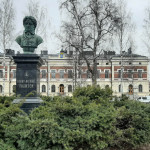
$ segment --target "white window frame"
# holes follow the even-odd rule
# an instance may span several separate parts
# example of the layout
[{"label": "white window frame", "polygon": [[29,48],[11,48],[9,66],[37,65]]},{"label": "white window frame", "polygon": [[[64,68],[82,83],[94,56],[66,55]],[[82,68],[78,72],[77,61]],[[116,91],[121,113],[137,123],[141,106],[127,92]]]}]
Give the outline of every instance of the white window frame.
[{"label": "white window frame", "polygon": [[[144,85],[140,84],[138,86],[138,92],[141,93],[143,92],[143,86]],[[142,91],[139,90],[139,86],[141,85],[142,87]]]},{"label": "white window frame", "polygon": [[[57,70],[55,69],[51,69],[50,74],[51,72],[51,79],[55,79],[56,77]],[[52,70],[55,70],[55,78],[52,78]]]},{"label": "white window frame", "polygon": [[45,70],[45,72],[47,75],[47,70],[46,69],[41,69],[41,78],[44,79],[46,79],[46,76],[45,77],[45,78],[42,77],[42,71]]},{"label": "white window frame", "polygon": [[[73,69],[67,69],[68,79],[72,79],[73,77]],[[72,78],[69,78],[69,70],[72,70]]]},{"label": "white window frame", "polygon": [[[68,86],[68,93],[74,92],[73,91],[73,87],[70,83]],[[71,91],[69,91],[69,86],[71,86]]]},{"label": "white window frame", "polygon": [[[42,93],[45,93],[46,91],[46,85],[44,84],[42,84],[41,89]],[[43,91],[43,86],[45,86],[45,91]]]},{"label": "white window frame", "polygon": [[[13,76],[13,72],[17,70],[15,69],[12,69],[11,71]],[[11,78],[15,79],[16,79],[16,77],[14,78],[14,76]]]},{"label": "white window frame", "polygon": [[121,77],[121,73],[119,78],[119,71],[121,71],[121,69],[117,69],[118,77],[116,77],[120,79]]},{"label": "white window frame", "polygon": [[1,72],[2,70],[2,77],[0,77],[1,80],[4,76],[4,69],[0,69]]},{"label": "white window frame", "polygon": [[133,69],[127,69],[127,75],[129,75],[128,72],[129,74],[129,70],[132,70],[132,75],[131,73],[132,77],[131,78],[128,76],[129,79],[132,79],[133,77],[134,69]]},{"label": "white window frame", "polygon": [[[111,74],[111,70],[109,69],[104,69],[104,73],[105,75],[105,71],[108,70],[109,71],[109,76],[110,74]],[[108,78],[104,78],[107,79],[109,79],[109,77],[108,75]]]},{"label": "white window frame", "polygon": [[[53,93],[57,92],[56,91],[56,85],[54,84],[53,83],[51,86],[51,93]],[[52,89],[53,89],[52,86],[54,85],[55,87],[55,91],[53,92]]]},{"label": "white window frame", "polygon": [[[141,70],[142,70],[142,75],[144,73],[144,69],[138,69],[137,68],[137,73],[139,73],[138,71]],[[139,78],[139,74],[138,74],[138,78],[141,79],[143,77]]]},{"label": "white window frame", "polygon": [[[60,74],[60,73],[62,70],[65,75],[65,69],[59,69],[59,76]],[[63,78],[61,78],[61,77],[60,75],[60,79],[63,79],[64,79],[64,75]]]}]

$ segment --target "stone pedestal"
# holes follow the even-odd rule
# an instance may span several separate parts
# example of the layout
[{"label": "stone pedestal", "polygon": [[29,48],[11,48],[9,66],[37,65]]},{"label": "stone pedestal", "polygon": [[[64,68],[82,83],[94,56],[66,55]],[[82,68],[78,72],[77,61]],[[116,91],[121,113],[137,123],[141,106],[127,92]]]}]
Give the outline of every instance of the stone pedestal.
[{"label": "stone pedestal", "polygon": [[24,100],[21,109],[28,113],[28,112],[34,108],[39,106],[42,102],[43,101],[39,98],[40,92],[40,66],[41,66],[43,62],[40,56],[39,56],[35,54],[18,54],[14,56],[13,57],[14,61],[17,65],[16,72],[16,94],[18,98],[13,101],[13,103],[18,103]]}]

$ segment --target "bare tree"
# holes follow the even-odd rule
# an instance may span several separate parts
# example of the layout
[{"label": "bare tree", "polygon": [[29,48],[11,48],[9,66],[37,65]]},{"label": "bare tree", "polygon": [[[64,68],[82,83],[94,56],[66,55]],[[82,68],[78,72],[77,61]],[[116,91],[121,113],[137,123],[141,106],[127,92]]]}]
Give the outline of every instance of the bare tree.
[{"label": "bare tree", "polygon": [[[71,46],[79,53],[80,57],[85,60],[88,70],[91,74],[92,78],[92,84],[96,86],[97,70],[97,59],[98,55],[97,54],[101,51],[102,47],[102,45],[107,39],[108,34],[112,34],[115,27],[116,22],[117,10],[115,3],[112,2],[112,0],[87,0],[86,2],[81,0],[66,0],[61,4],[61,8],[63,8],[67,12],[70,17],[69,21],[63,23],[63,33],[65,33],[64,37],[62,38],[64,42]],[[85,55],[84,54],[84,50],[92,51],[93,55],[89,58]]]},{"label": "bare tree", "polygon": [[150,53],[150,42],[149,44],[150,38],[150,5],[147,9],[146,7],[146,12],[144,20],[144,27],[143,25],[144,29],[144,33],[145,37],[144,35],[145,38],[143,39],[144,41],[144,43],[146,47],[147,48],[149,53]]},{"label": "bare tree", "polygon": [[40,1],[34,0],[29,0],[27,6],[27,12],[24,14],[29,15],[30,15],[36,18],[36,19],[38,23],[36,29],[35,33],[36,32],[39,35],[41,35],[45,42],[47,40],[48,32],[48,27],[50,26],[50,22],[48,18],[47,9],[43,7],[42,8],[39,2]]},{"label": "bare tree", "polygon": [[3,97],[5,92],[4,89],[5,91],[5,75],[6,71],[5,56],[5,51],[7,47],[9,49],[11,44],[12,44],[14,36],[13,38],[13,32],[15,27],[14,24],[15,12],[13,6],[13,1],[11,0],[2,0],[0,3],[0,42],[1,40],[0,45],[0,47],[3,51],[4,54],[3,59],[3,87],[2,91],[3,89]]},{"label": "bare tree", "polygon": [[[132,37],[134,30],[135,32],[135,27],[131,20],[131,16],[132,16],[130,12],[127,12],[126,4],[126,0],[118,0],[117,3],[118,10],[118,14],[119,14],[117,19],[115,20],[118,22],[115,34],[114,33],[112,38],[111,36],[111,39],[114,43],[113,48],[119,50],[121,57],[121,91],[123,94],[123,80],[124,72],[123,74],[124,67],[125,63],[124,65],[123,57],[125,57],[124,53],[127,49],[129,53],[133,53],[131,52],[134,48],[134,42]],[[128,60],[129,62],[132,60]]]},{"label": "bare tree", "polygon": [[4,53],[6,48],[10,48],[10,44],[11,45],[14,38],[13,36],[13,32],[15,28],[14,24],[15,12],[13,6],[13,1],[11,0],[2,0],[0,3],[0,42],[1,40],[0,45],[1,49],[3,49]]},{"label": "bare tree", "polygon": [[116,29],[115,35],[114,33],[112,40],[113,38],[115,42],[116,41],[115,45],[115,49],[117,48],[120,52],[121,55],[122,53],[122,51],[126,51],[129,47],[133,46],[134,44],[132,36],[135,30],[135,26],[131,19],[131,15],[132,16],[130,12],[128,10],[127,12],[126,4],[126,0],[118,0],[117,4],[119,17],[118,17],[116,21],[119,23],[117,23],[118,27]]}]

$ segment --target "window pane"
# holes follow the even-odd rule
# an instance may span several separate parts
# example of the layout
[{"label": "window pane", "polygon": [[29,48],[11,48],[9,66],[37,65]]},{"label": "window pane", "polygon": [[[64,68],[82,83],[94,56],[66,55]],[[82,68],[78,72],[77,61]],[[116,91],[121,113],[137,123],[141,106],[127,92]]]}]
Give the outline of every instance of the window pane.
[{"label": "window pane", "polygon": [[138,70],[138,78],[142,78],[142,70]]},{"label": "window pane", "polygon": [[73,74],[72,70],[68,70],[68,78],[73,78]]},{"label": "window pane", "polygon": [[118,78],[121,78],[121,70],[118,70]]},{"label": "window pane", "polygon": [[42,70],[42,78],[46,78],[46,70]]},{"label": "window pane", "polygon": [[60,85],[60,93],[64,93],[64,85]]},{"label": "window pane", "polygon": [[13,70],[13,78],[16,78],[16,70]]},{"label": "window pane", "polygon": [[55,85],[52,85],[51,88],[51,92],[55,92]]},{"label": "window pane", "polygon": [[60,78],[64,78],[64,70],[60,70]]},{"label": "window pane", "polygon": [[105,70],[105,78],[109,78],[109,70]]},{"label": "window pane", "polygon": [[142,85],[139,85],[139,92],[142,92],[143,90]]},{"label": "window pane", "polygon": [[68,85],[68,92],[72,92],[72,85]]},{"label": "window pane", "polygon": [[55,70],[51,70],[51,78],[55,78]]},{"label": "window pane", "polygon": [[2,85],[0,85],[0,93],[2,93]]},{"label": "window pane", "polygon": [[131,94],[132,96],[133,92],[133,85],[129,85],[129,94]]},{"label": "window pane", "polygon": [[128,70],[128,78],[132,78],[132,70]]},{"label": "window pane", "polygon": [[0,70],[0,78],[3,78],[3,70]]},{"label": "window pane", "polygon": [[42,92],[46,92],[46,86],[44,85],[42,85]]}]

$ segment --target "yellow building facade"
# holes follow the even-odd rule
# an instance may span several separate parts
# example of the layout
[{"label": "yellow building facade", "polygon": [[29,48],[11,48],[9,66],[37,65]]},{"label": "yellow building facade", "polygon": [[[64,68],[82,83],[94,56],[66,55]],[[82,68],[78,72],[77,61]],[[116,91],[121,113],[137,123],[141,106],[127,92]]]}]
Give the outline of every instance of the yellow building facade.
[{"label": "yellow building facade", "polygon": [[[136,98],[140,96],[149,96],[149,78],[148,74],[149,70],[148,69],[149,61],[147,57],[134,54],[130,54],[125,52],[123,57],[111,52],[106,53],[101,55],[97,60],[97,84],[102,88],[109,87],[113,90],[113,94],[117,96],[124,94],[133,98]],[[55,54],[51,54],[41,55],[44,62],[40,70],[40,94],[47,96],[55,96],[60,95],[71,96],[74,89],[78,86],[87,86],[92,85],[92,81],[91,76],[86,66],[84,59],[82,65],[78,64],[73,55],[71,56],[65,53],[61,53]],[[11,55],[6,55],[5,60],[3,54],[0,54],[0,95],[9,95],[7,96],[13,95],[15,91],[16,81],[16,65],[12,59]]]}]

